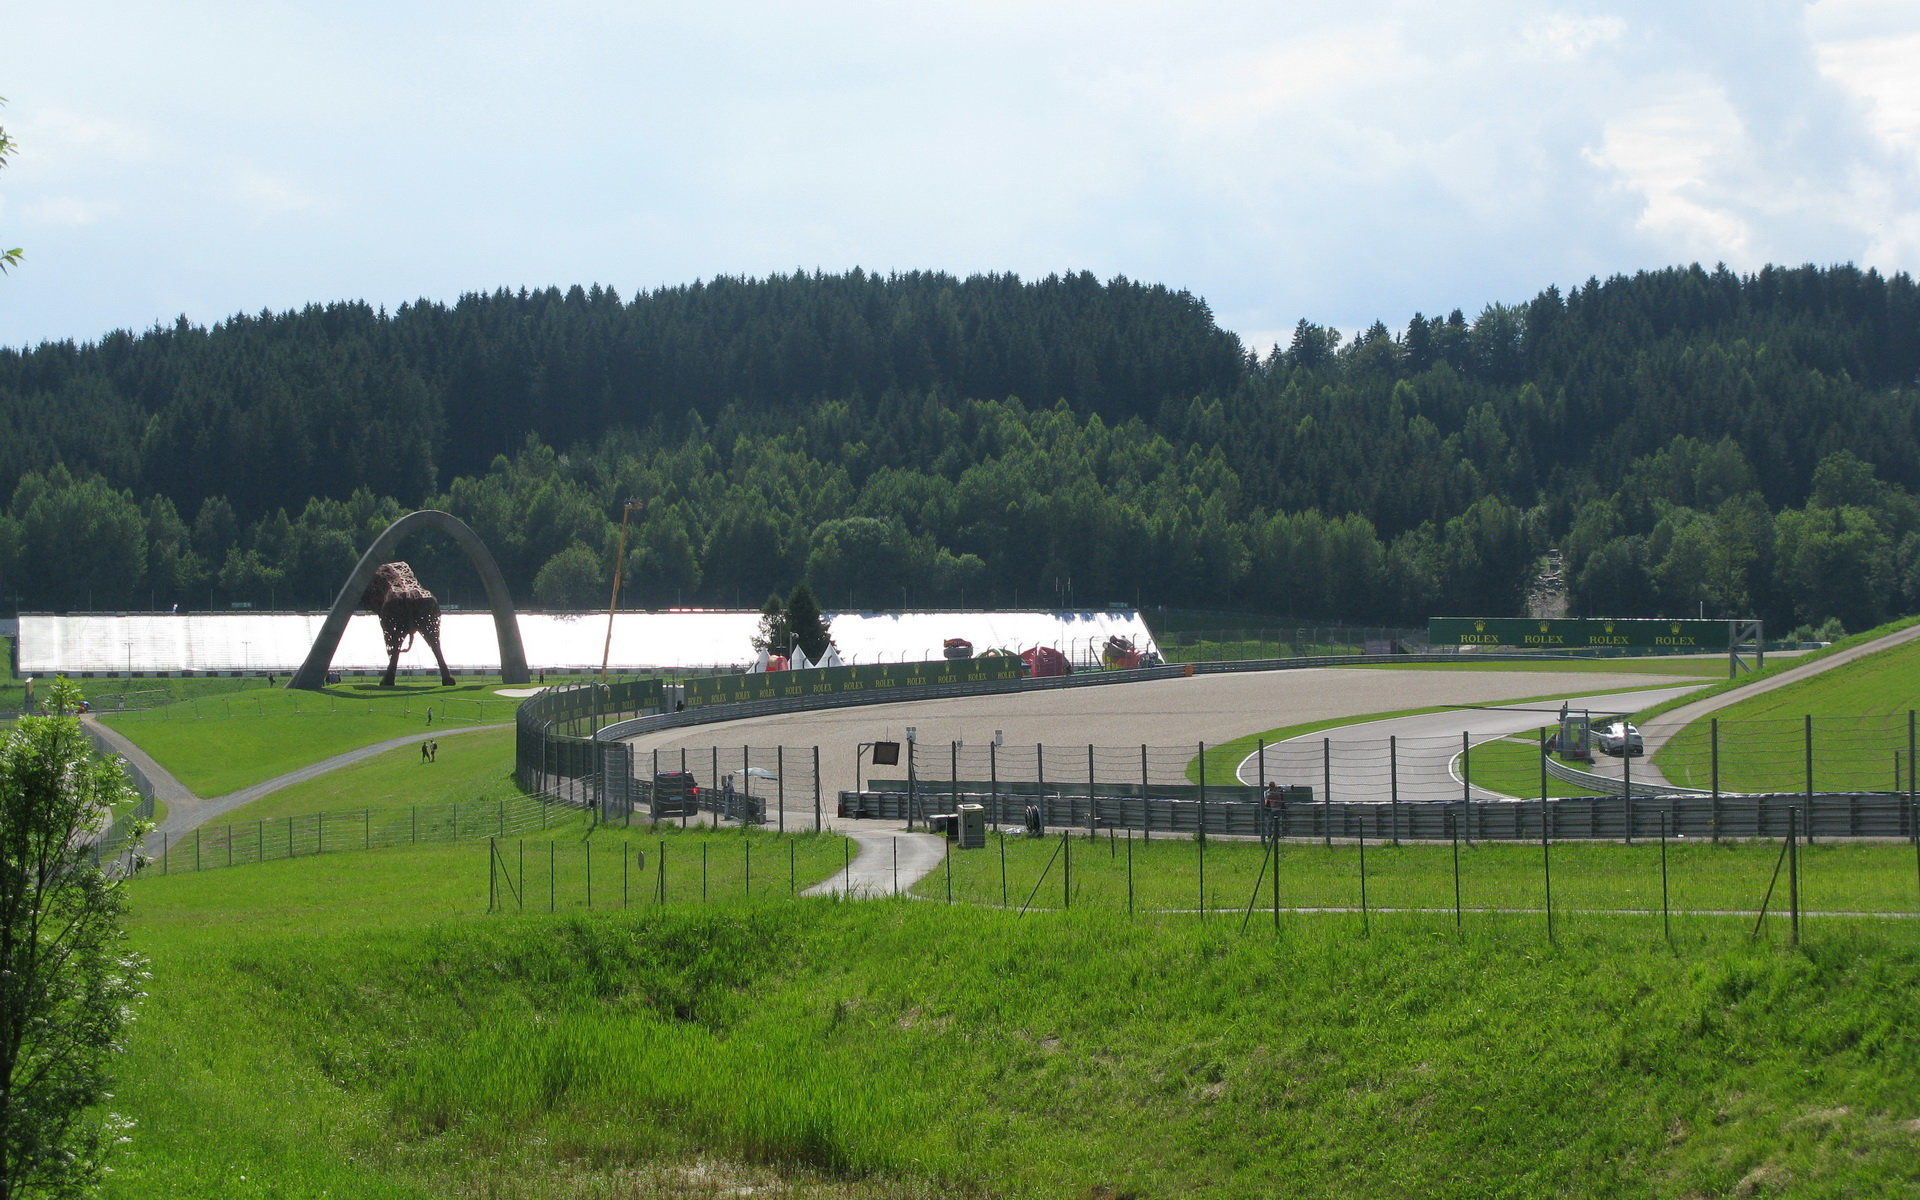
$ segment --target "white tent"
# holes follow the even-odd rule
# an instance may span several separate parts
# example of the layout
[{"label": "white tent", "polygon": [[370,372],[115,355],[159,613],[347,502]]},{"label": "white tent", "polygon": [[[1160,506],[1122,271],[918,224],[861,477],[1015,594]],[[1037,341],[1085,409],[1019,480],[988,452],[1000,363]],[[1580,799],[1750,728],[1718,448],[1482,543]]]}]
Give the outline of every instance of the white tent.
[{"label": "white tent", "polygon": [[[22,675],[214,672],[289,672],[304,660],[324,621],[325,613],[24,614],[19,618],[18,669]],[[1109,635],[1126,636],[1142,651],[1158,650],[1141,616],[1129,611],[928,612],[825,613],[842,664],[939,660],[944,639],[964,636],[978,652],[996,648],[1016,651],[1037,645],[1055,646],[1076,662],[1092,662]],[[618,670],[715,668],[745,671],[757,656],[751,641],[759,630],[760,614],[754,611],[619,612],[614,619],[610,662]],[[528,664],[536,671],[597,670],[607,646],[606,613],[521,613],[518,622]],[[442,642],[449,666],[457,671],[497,671],[499,659],[492,617],[486,612],[448,611],[442,618]],[[333,661],[346,672],[383,670],[387,657],[376,617],[364,612],[351,618]],[[402,669],[432,669],[432,657],[420,639],[401,658]]]}]

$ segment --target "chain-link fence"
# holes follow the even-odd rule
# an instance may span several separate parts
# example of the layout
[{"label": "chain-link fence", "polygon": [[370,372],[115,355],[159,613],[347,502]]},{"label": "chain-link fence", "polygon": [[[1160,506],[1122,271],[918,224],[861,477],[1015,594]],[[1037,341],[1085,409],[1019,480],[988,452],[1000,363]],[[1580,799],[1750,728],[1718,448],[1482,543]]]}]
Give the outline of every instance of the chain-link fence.
[{"label": "chain-link fence", "polygon": [[619,822],[677,820],[683,825],[705,814],[717,820],[762,825],[777,832],[822,830],[824,815],[820,747],[710,746],[638,751],[623,743],[601,743],[605,768],[601,819]]},{"label": "chain-link fence", "polygon": [[374,809],[336,810],[220,824],[205,825],[178,836],[159,834],[149,845],[148,872],[172,874],[347,851],[366,850],[403,845],[465,841],[527,833],[545,829],[571,815],[566,808],[534,797],[516,797]]}]

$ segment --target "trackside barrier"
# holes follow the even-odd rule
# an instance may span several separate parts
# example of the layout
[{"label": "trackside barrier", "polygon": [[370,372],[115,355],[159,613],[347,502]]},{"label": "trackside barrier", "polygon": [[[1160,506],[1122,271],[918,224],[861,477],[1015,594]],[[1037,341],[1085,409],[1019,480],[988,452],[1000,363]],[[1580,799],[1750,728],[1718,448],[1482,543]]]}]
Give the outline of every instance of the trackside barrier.
[{"label": "trackside barrier", "polygon": [[[1108,828],[1186,835],[1298,838],[1443,841],[1453,837],[1489,841],[1538,841],[1544,835],[1555,841],[1655,839],[1662,835],[1709,839],[1785,838],[1796,810],[1800,838],[1909,838],[1914,813],[1907,797],[1886,793],[1725,795],[1714,805],[1703,798],[1595,797],[1520,800],[1426,801],[1397,803],[1285,801],[1270,808],[1254,800],[1143,798],[1121,794],[1088,796],[1063,790],[1019,793],[1008,787],[997,792],[957,792],[959,802],[981,805],[990,824],[1024,827],[1030,805],[1038,810],[1042,827],[1083,831]],[[937,790],[840,792],[838,802],[841,816],[903,821],[946,809],[954,792]]]}]

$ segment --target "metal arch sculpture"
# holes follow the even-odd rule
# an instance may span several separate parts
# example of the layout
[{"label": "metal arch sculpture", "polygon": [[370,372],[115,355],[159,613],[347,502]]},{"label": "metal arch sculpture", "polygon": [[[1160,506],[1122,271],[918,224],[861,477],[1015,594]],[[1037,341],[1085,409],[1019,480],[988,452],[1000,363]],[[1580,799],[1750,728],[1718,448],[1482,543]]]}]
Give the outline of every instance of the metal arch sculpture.
[{"label": "metal arch sculpture", "polygon": [[495,623],[503,682],[516,685],[531,680],[510,594],[493,556],[468,526],[450,514],[436,510],[419,510],[402,517],[383,531],[359,561],[341,589],[305,661],[285,685],[290,689],[318,690],[324,686],[333,655],[352,615],[363,603],[379,569],[390,560],[399,544],[415,533],[429,528],[453,537],[480,576]]}]

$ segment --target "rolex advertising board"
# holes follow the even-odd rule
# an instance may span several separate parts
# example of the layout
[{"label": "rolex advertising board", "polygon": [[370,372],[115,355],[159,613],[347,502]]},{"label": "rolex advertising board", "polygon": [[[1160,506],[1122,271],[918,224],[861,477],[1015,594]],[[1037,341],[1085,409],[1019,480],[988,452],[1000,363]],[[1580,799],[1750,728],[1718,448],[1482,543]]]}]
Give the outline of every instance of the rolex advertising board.
[{"label": "rolex advertising board", "polygon": [[1700,653],[1727,652],[1734,641],[1736,622],[1724,620],[1672,619],[1618,619],[1596,618],[1569,619],[1434,617],[1429,619],[1429,643],[1433,646],[1484,646],[1542,650],[1633,649]]}]

